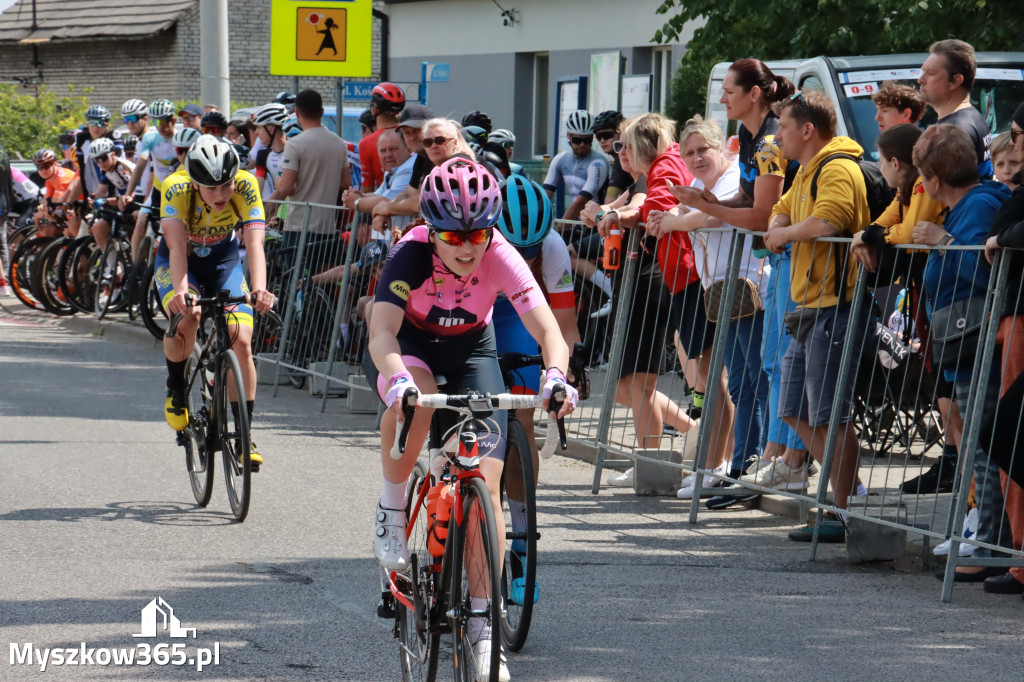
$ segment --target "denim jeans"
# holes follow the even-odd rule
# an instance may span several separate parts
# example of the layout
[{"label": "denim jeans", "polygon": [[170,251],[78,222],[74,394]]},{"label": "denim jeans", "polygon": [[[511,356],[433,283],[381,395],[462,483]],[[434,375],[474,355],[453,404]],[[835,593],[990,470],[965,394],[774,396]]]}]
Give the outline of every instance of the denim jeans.
[{"label": "denim jeans", "polygon": [[769,404],[767,423],[767,442],[784,445],[793,449],[807,449],[794,430],[784,423],[778,415],[781,392],[781,359],[785,353],[791,338],[786,332],[783,320],[785,313],[796,308],[790,296],[790,256],[786,255],[770,254],[769,261],[771,268],[765,305],[764,333],[761,348],[762,368],[770,383]]},{"label": "denim jeans", "polygon": [[769,380],[763,369],[759,350],[763,335],[764,313],[759,312],[754,316],[730,322],[727,337],[725,364],[728,374],[728,390],[735,406],[734,445],[731,466],[733,470],[743,470],[745,462],[752,456],[759,455],[763,450],[767,433],[767,419],[769,415]]}]

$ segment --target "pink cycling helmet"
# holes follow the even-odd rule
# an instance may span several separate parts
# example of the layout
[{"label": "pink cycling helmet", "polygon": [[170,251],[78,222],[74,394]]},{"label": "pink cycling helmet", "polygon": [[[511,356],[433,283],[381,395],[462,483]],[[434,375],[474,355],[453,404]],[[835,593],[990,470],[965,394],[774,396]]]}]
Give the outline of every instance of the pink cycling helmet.
[{"label": "pink cycling helmet", "polygon": [[471,231],[492,226],[496,223],[501,213],[502,203],[498,180],[482,166],[472,161],[455,157],[434,168],[424,180],[420,203],[420,212],[429,225],[437,230]]}]

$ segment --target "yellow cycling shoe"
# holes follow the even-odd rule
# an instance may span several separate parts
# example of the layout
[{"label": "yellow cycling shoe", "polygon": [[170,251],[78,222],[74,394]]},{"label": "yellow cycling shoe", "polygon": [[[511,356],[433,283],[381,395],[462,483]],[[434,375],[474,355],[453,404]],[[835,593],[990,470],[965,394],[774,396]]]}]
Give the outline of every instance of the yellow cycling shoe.
[{"label": "yellow cycling shoe", "polygon": [[170,427],[176,431],[182,431],[188,427],[189,421],[188,411],[183,399],[179,402],[169,388],[166,393],[165,408],[165,418]]},{"label": "yellow cycling shoe", "polygon": [[263,459],[257,450],[257,445],[253,442],[251,442],[251,451],[250,455],[251,469],[252,472],[258,472],[263,461]]}]

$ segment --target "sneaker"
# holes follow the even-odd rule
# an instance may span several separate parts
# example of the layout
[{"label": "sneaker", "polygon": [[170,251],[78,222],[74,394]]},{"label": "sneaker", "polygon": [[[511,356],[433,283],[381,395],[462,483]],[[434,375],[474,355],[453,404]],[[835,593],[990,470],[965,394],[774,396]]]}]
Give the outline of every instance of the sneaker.
[{"label": "sneaker", "polygon": [[[963,536],[967,541],[976,534],[978,523],[978,514],[977,507],[969,511],[965,517],[963,529]],[[963,542],[959,545],[958,556],[963,557],[969,557],[974,555],[977,546],[967,542]],[[933,554],[937,556],[945,556],[949,554],[951,547],[951,540],[948,539],[934,548]]]},{"label": "sneaker", "polygon": [[263,462],[263,459],[259,453],[256,445],[254,441],[250,441],[251,450],[250,455],[250,461],[251,471],[254,473],[258,472]]},{"label": "sneaker", "polygon": [[410,559],[406,544],[406,534],[407,516],[404,511],[398,510],[384,509],[378,504],[375,520],[374,555],[385,570],[403,572],[409,567]]},{"label": "sneaker", "polygon": [[761,493],[747,489],[735,484],[724,487],[722,493],[712,497],[705,502],[705,507],[710,510],[721,510],[742,502],[747,502],[759,498]]},{"label": "sneaker", "polygon": [[0,287],[0,297],[10,297],[14,296],[13,291],[9,284],[5,284]]},{"label": "sneaker", "polygon": [[808,458],[807,463],[807,473],[808,477],[816,476],[819,472],[819,466],[813,458]]},{"label": "sneaker", "polygon": [[[726,463],[714,469],[714,473],[705,476],[701,487],[705,490],[723,486],[727,483],[719,476],[726,475],[728,464]],[[677,492],[677,498],[687,500],[692,498],[695,491],[696,483],[696,474],[685,477],[683,485]]]},{"label": "sneaker", "polygon": [[[492,682],[489,675],[490,669],[490,663],[492,648],[492,639],[481,639],[473,645],[473,652],[477,667],[477,682]],[[500,651],[500,658],[497,682],[510,682],[510,676],[504,651]]]},{"label": "sneaker", "polygon": [[900,486],[900,491],[904,493],[915,494],[946,493],[952,492],[955,479],[956,467],[940,459],[929,470],[917,477],[903,482]]},{"label": "sneaker", "polygon": [[611,314],[612,310],[612,301],[608,300],[596,311],[590,315],[590,319],[597,319],[601,318],[606,317]]},{"label": "sneaker", "polygon": [[170,427],[174,430],[178,432],[185,430],[188,426],[189,422],[189,417],[185,397],[183,392],[174,392],[170,389],[167,389],[165,403],[165,418]]},{"label": "sneaker", "polygon": [[809,486],[806,466],[791,468],[782,457],[778,457],[752,475],[748,474],[743,479],[762,487],[785,491],[805,490]]},{"label": "sneaker", "polygon": [[[509,588],[508,597],[509,602],[516,605],[523,605],[525,600],[525,577],[526,557],[514,551],[510,553],[508,561],[512,577]],[[532,603],[535,604],[539,602],[539,585],[535,579]]]},{"label": "sneaker", "polygon": [[621,474],[610,476],[606,479],[606,485],[617,487],[633,487],[635,472],[633,466]]},{"label": "sneaker", "polygon": [[[841,543],[846,541],[846,525],[838,516],[831,512],[827,512],[823,517],[819,531],[819,543]],[[789,532],[788,537],[791,541],[800,542],[811,542],[813,538],[814,524],[806,527]]]}]

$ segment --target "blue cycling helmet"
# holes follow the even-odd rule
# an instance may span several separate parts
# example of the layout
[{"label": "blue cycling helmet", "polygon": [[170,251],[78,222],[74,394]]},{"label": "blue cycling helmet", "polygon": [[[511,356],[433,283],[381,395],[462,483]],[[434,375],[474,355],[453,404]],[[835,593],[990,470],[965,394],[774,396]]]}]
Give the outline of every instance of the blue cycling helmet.
[{"label": "blue cycling helmet", "polygon": [[497,223],[497,227],[504,237],[527,258],[536,256],[553,225],[553,214],[551,201],[542,186],[524,176],[511,175],[499,185],[503,201],[502,210]]}]

